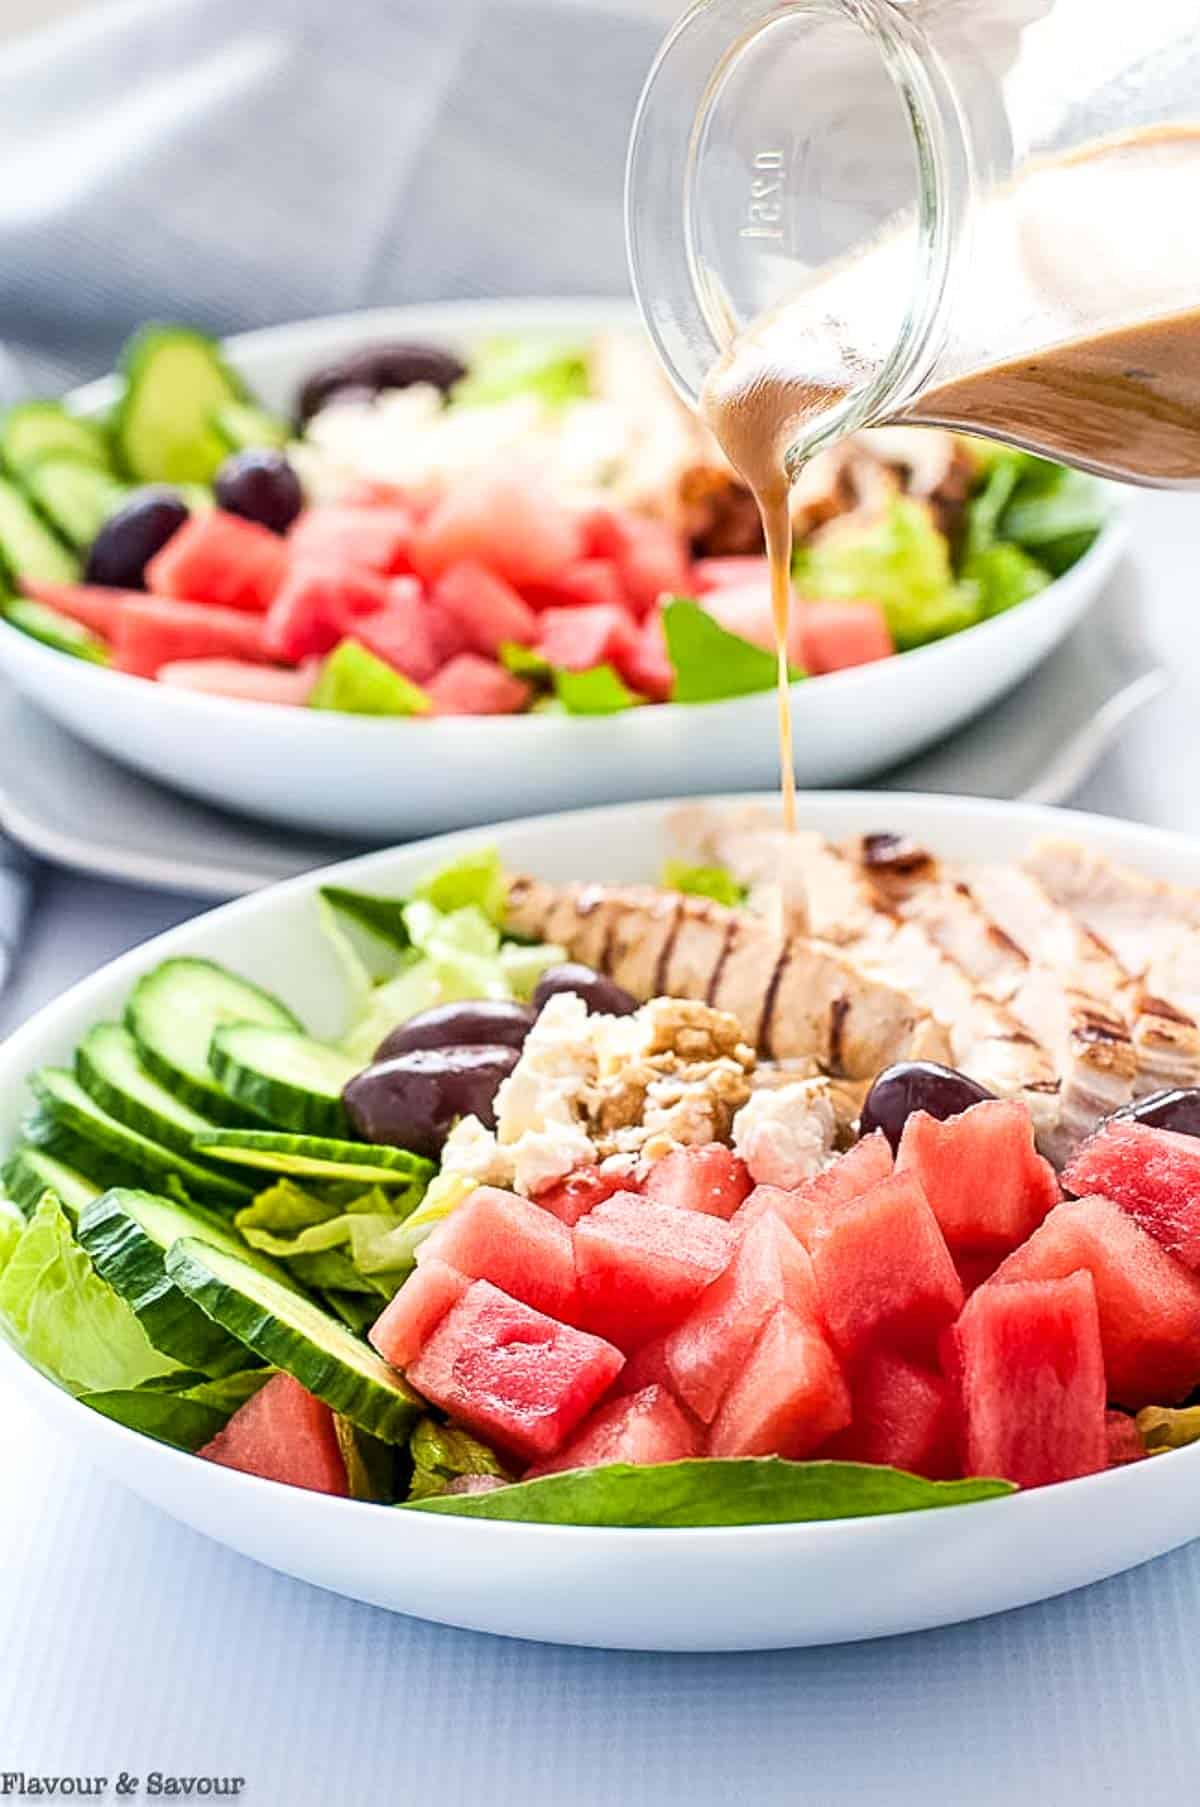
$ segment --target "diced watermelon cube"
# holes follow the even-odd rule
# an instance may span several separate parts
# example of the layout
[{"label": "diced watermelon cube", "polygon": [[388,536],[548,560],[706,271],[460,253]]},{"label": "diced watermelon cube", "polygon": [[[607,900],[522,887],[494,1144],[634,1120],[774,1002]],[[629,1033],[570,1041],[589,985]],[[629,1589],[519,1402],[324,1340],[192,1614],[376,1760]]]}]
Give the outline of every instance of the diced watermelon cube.
[{"label": "diced watermelon cube", "polygon": [[465,649],[466,637],[457,622],[423,596],[418,579],[398,576],[389,584],[387,600],[378,610],[355,622],[355,636],[376,656],[420,685],[426,683],[448,660]]},{"label": "diced watermelon cube", "polygon": [[549,1473],[616,1463],[651,1465],[685,1459],[702,1454],[697,1433],[668,1391],[654,1384],[601,1405],[587,1418],[571,1440],[552,1457],[528,1469],[525,1480]]},{"label": "diced watermelon cube", "polygon": [[307,1392],[290,1374],[279,1372],[238,1409],[219,1433],[196,1453],[206,1460],[253,1475],[318,1492],[345,1497],[350,1490],[330,1408]]},{"label": "diced watermelon cube", "polygon": [[284,706],[304,706],[318,675],[315,662],[292,668],[281,668],[234,659],[208,658],[172,661],[158,669],[158,682],[200,693]]},{"label": "diced watermelon cube", "polygon": [[451,659],[423,686],[436,715],[508,715],[521,712],[529,703],[532,693],[529,685],[490,659],[468,652]]},{"label": "diced watermelon cube", "polygon": [[810,675],[821,675],[878,661],[892,656],[896,650],[883,608],[877,602],[865,601],[805,601],[797,610],[802,665]]},{"label": "diced watermelon cube", "polygon": [[1040,1223],[1060,1197],[1057,1178],[1051,1165],[1036,1152],[1032,1122],[1026,1104],[1016,1100],[988,1100],[942,1122],[920,1110],[907,1118],[897,1155],[896,1171],[916,1174],[952,1250],[1009,1250],[1019,1245]]},{"label": "diced watermelon cube", "polygon": [[678,1322],[698,1296],[723,1271],[732,1250],[728,1227],[717,1218],[645,1199],[633,1193],[620,1192],[597,1205],[577,1224],[574,1234],[576,1272],[579,1280],[581,1322],[630,1352]]},{"label": "diced watermelon cube", "polygon": [[711,1423],[726,1393],[745,1366],[764,1323],[783,1304],[798,1317],[819,1325],[820,1317],[811,1262],[805,1250],[779,1219],[768,1214],[755,1223],[741,1240],[724,1272],[704,1292],[689,1314],[666,1336],[664,1357],[673,1393],[704,1423]]},{"label": "diced watermelon cube", "polygon": [[162,597],[260,613],[265,612],[283,582],[289,563],[288,548],[280,537],[263,526],[216,508],[194,513],[147,564],[145,572],[147,590]]},{"label": "diced watermelon cube", "polygon": [[730,1219],[750,1194],[753,1185],[746,1164],[722,1143],[679,1147],[653,1163],[642,1185],[643,1196],[660,1202],[726,1219]]},{"label": "diced watermelon cube", "polygon": [[633,1170],[633,1161],[617,1166],[588,1165],[578,1168],[561,1180],[537,1192],[533,1201],[541,1208],[549,1211],[563,1223],[573,1228],[595,1205],[621,1191],[630,1189]]},{"label": "diced watermelon cube", "polygon": [[834,1352],[814,1324],[781,1306],[763,1327],[744,1368],[726,1395],[709,1437],[709,1454],[720,1458],[777,1454],[797,1461],[809,1455],[851,1420],[851,1395]]},{"label": "diced watermelon cube", "polygon": [[881,1131],[877,1131],[861,1139],[812,1180],[793,1190],[764,1185],[754,1188],[732,1221],[736,1235],[766,1211],[778,1215],[802,1244],[809,1247],[816,1228],[843,1203],[858,1197],[894,1172],[891,1148]]},{"label": "diced watermelon cube", "polygon": [[1002,1252],[992,1251],[953,1251],[954,1263],[963,1286],[964,1295],[969,1297],[977,1288],[991,1278],[1006,1257]]},{"label": "diced watermelon cube", "polygon": [[[704,609],[727,631],[773,653],[776,647],[774,618],[769,582],[759,581],[737,588],[731,586],[711,590],[701,598]],[[788,656],[792,663],[803,668],[801,621],[802,609],[794,604],[791,610],[787,642]]]},{"label": "diced watermelon cube", "polygon": [[689,555],[683,536],[667,522],[615,508],[599,508],[587,516],[584,526],[588,554],[611,560],[616,566],[626,600],[637,615],[647,613],[664,595],[691,594],[691,571]]},{"label": "diced watermelon cube", "polygon": [[292,662],[325,654],[351,633],[357,634],[363,620],[386,607],[391,593],[388,582],[378,574],[344,565],[294,565],[271,605],[264,624],[264,641],[271,657]]},{"label": "diced watermelon cube", "polygon": [[454,565],[465,562],[485,568],[514,586],[547,582],[582,555],[582,535],[576,518],[547,492],[544,485],[519,476],[496,475],[482,481],[477,476],[452,488],[437,501],[415,534],[411,551],[412,566],[429,582],[438,579]]},{"label": "diced watermelon cube", "polygon": [[530,606],[536,609],[577,607],[595,605],[604,605],[627,608],[627,599],[615,562],[610,559],[592,557],[575,560],[544,583],[524,586],[522,593]]},{"label": "diced watermelon cube", "polygon": [[919,1357],[933,1353],[942,1330],[957,1316],[963,1305],[962,1288],[936,1217],[913,1173],[896,1174],[841,1205],[817,1225],[811,1238],[811,1251],[822,1312],[837,1350],[847,1361],[860,1361],[882,1344]]},{"label": "diced watermelon cube", "polygon": [[675,672],[669,655],[661,611],[655,609],[648,614],[640,627],[635,641],[623,654],[622,673],[629,685],[641,695],[657,702],[669,701],[675,681]]},{"label": "diced watermelon cube", "polygon": [[433,600],[459,627],[470,650],[494,657],[506,641],[530,646],[537,640],[539,629],[537,617],[513,586],[481,564],[463,561],[450,566],[439,578],[433,590]]},{"label": "diced watermelon cube", "polygon": [[596,605],[585,607],[547,609],[539,618],[538,651],[552,665],[569,671],[586,671],[606,662],[620,671],[629,650],[636,644],[637,632],[632,615],[622,606]]},{"label": "diced watermelon cube", "polygon": [[406,1369],[419,1353],[448,1312],[464,1295],[471,1283],[469,1278],[440,1259],[427,1258],[411,1273],[371,1328],[368,1339],[384,1359],[400,1370]]},{"label": "diced watermelon cube", "polygon": [[294,562],[351,566],[389,575],[409,570],[408,554],[414,531],[414,518],[410,508],[394,503],[385,506],[323,505],[305,509],[288,533],[288,546]]},{"label": "diced watermelon cube", "polygon": [[36,600],[79,623],[110,642],[114,636],[121,606],[127,600],[144,600],[144,592],[121,590],[97,585],[52,583],[21,577],[19,586],[23,595]]},{"label": "diced watermelon cube", "polygon": [[764,555],[707,557],[696,561],[693,567],[693,590],[699,596],[714,590],[729,588],[742,588],[769,584],[769,563]]},{"label": "diced watermelon cube", "polygon": [[1099,1196],[1061,1202],[1023,1246],[1007,1257],[988,1283],[988,1288],[1016,1281],[1060,1278],[1083,1268],[1093,1277],[1110,1399],[1133,1410],[1152,1403],[1177,1403],[1200,1384],[1200,1279],[1167,1254],[1159,1243],[1117,1205]]},{"label": "diced watermelon cube", "polygon": [[1111,1119],[1078,1150],[1063,1172],[1063,1188],[1079,1197],[1096,1191],[1115,1201],[1172,1255],[1194,1271],[1200,1271],[1200,1139],[1129,1120]]},{"label": "diced watermelon cube", "polygon": [[1105,1424],[1108,1467],[1123,1466],[1146,1458],[1149,1453],[1133,1418],[1124,1412],[1109,1409],[1105,1414]]},{"label": "diced watermelon cube", "polygon": [[262,617],[235,610],[198,603],[173,601],[151,596],[135,596],[122,603],[112,643],[114,668],[122,672],[152,678],[165,666],[174,662],[216,658],[266,663],[270,657],[264,645]]},{"label": "diced watermelon cube", "polygon": [[458,1206],[421,1245],[417,1253],[418,1268],[435,1258],[473,1279],[485,1279],[504,1292],[539,1311],[564,1321],[574,1321],[576,1305],[576,1279],[571,1232],[565,1224],[527,1199],[495,1187],[480,1186]]},{"label": "diced watermelon cube", "polygon": [[952,1374],[961,1392],[963,1472],[970,1476],[999,1476],[1028,1488],[1099,1471],[1107,1465],[1104,1368],[1094,1286],[1090,1273],[1076,1272],[1064,1278],[986,1285],[975,1292],[949,1336]]},{"label": "diced watermelon cube", "polygon": [[853,1415],[851,1423],[821,1452],[826,1458],[891,1466],[932,1479],[953,1478],[957,1468],[957,1428],[951,1388],[943,1376],[892,1351],[879,1350],[869,1359],[853,1386]]},{"label": "diced watermelon cube", "polygon": [[408,1370],[407,1378],[426,1398],[485,1439],[530,1461],[552,1455],[606,1392],[623,1367],[622,1353],[599,1338],[558,1322],[512,1298],[486,1281],[477,1280],[450,1310]]},{"label": "diced watermelon cube", "polygon": [[651,1385],[659,1387],[670,1393],[680,1403],[674,1392],[674,1385],[667,1365],[665,1352],[666,1336],[661,1336],[643,1345],[628,1357],[624,1368],[613,1389],[615,1395],[624,1395],[638,1392]]}]

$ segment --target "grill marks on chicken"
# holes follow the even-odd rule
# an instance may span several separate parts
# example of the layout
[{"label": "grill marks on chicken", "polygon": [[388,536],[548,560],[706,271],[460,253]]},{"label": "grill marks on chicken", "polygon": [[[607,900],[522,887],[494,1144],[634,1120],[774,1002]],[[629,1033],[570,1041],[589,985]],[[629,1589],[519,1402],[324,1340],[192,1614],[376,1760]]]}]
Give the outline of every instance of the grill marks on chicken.
[{"label": "grill marks on chicken", "polygon": [[708,1003],[737,1017],[746,1039],[772,1060],[813,1059],[824,1071],[854,1079],[870,1079],[882,1067],[902,1058],[948,1058],[946,1036],[908,992],[867,975],[838,950],[810,937],[781,933],[777,925],[748,911],[733,911],[710,901],[636,886],[550,885],[523,876],[510,885],[506,925],[512,932],[560,943],[574,957],[598,968],[642,1000],[663,993]]}]

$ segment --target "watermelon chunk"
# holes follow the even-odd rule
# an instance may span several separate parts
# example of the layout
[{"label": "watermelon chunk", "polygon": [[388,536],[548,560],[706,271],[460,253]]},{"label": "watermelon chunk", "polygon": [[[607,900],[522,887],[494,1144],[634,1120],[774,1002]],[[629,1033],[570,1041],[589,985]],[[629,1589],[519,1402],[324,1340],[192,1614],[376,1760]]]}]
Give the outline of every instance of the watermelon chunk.
[{"label": "watermelon chunk", "polygon": [[304,706],[318,674],[314,663],[294,668],[280,668],[233,659],[191,659],[171,662],[158,669],[158,682],[199,693],[285,706]]},{"label": "watermelon chunk", "polygon": [[722,1143],[676,1148],[652,1165],[642,1185],[643,1195],[659,1202],[729,1220],[751,1193],[753,1183],[745,1163]]},{"label": "watermelon chunk", "polygon": [[408,1379],[425,1397],[485,1439],[529,1461],[553,1455],[606,1392],[624,1365],[621,1352],[601,1339],[558,1322],[513,1299],[486,1281],[477,1280],[450,1310],[408,1370]]},{"label": "watermelon chunk", "polygon": [[601,1405],[587,1418],[571,1440],[555,1456],[530,1468],[523,1478],[528,1480],[547,1473],[618,1463],[651,1465],[694,1457],[702,1453],[696,1432],[669,1393],[664,1388],[653,1385]]},{"label": "watermelon chunk", "polygon": [[932,1354],[941,1331],[956,1318],[963,1305],[962,1287],[935,1216],[914,1174],[898,1173],[842,1204],[817,1225],[810,1244],[821,1309],[837,1351],[848,1361],[861,1361],[882,1343],[916,1356]]},{"label": "watermelon chunk", "polygon": [[576,1169],[564,1179],[542,1189],[534,1195],[534,1202],[541,1208],[549,1211],[563,1223],[572,1228],[596,1205],[619,1191],[630,1189],[634,1165],[631,1161],[621,1166],[605,1167],[586,1165]]},{"label": "watermelon chunk", "polygon": [[290,553],[296,563],[313,562],[326,565],[346,565],[389,575],[409,570],[408,554],[414,531],[414,519],[411,510],[394,502],[385,506],[325,505],[308,508],[300,515],[287,536]]},{"label": "watermelon chunk", "polygon": [[662,1350],[673,1393],[704,1423],[711,1423],[726,1393],[744,1367],[764,1323],[784,1304],[800,1319],[818,1324],[819,1311],[811,1262],[805,1250],[780,1220],[768,1214],[749,1228],[725,1270],[702,1295],[687,1317],[668,1334]]},{"label": "watermelon chunk", "polygon": [[580,1291],[580,1321],[629,1352],[676,1324],[703,1290],[723,1271],[732,1250],[728,1227],[717,1218],[645,1199],[633,1193],[619,1192],[595,1206],[574,1230],[575,1261]]},{"label": "watermelon chunk", "polygon": [[613,1388],[614,1394],[622,1396],[640,1391],[651,1385],[659,1387],[668,1392],[680,1403],[674,1392],[674,1385],[667,1365],[665,1352],[666,1338],[665,1334],[643,1345],[626,1359],[626,1364]]},{"label": "watermelon chunk", "polygon": [[504,1292],[539,1311],[565,1321],[573,1321],[576,1307],[576,1282],[572,1236],[566,1225],[525,1198],[495,1187],[480,1186],[458,1206],[421,1245],[417,1252],[418,1269],[435,1258],[473,1279],[485,1279]]},{"label": "watermelon chunk", "polygon": [[709,1437],[709,1455],[731,1457],[777,1454],[790,1459],[804,1459],[851,1420],[851,1396],[837,1359],[822,1333],[809,1321],[781,1306],[762,1329],[745,1366],[726,1395]]},{"label": "watermelon chunk", "polygon": [[640,626],[635,642],[623,654],[622,674],[630,686],[641,695],[657,702],[669,701],[675,681],[675,672],[669,655],[661,611],[654,609]]},{"label": "watermelon chunk", "polygon": [[961,1395],[964,1474],[1006,1478],[1028,1488],[1095,1472],[1107,1466],[1104,1367],[1094,1285],[1090,1272],[1076,1272],[1065,1278],[982,1286],[972,1297],[949,1336],[950,1365]]},{"label": "watermelon chunk", "polygon": [[[700,599],[705,610],[726,630],[770,652],[775,652],[775,627],[769,582],[761,580],[741,587],[730,586],[711,590]],[[803,609],[792,606],[787,641],[788,657],[792,664],[803,668],[803,654],[801,620]]]},{"label": "watermelon chunk", "polygon": [[330,1408],[310,1394],[290,1374],[279,1372],[237,1410],[219,1433],[196,1453],[206,1460],[253,1475],[318,1492],[345,1497],[350,1493]]},{"label": "watermelon chunk", "polygon": [[531,646],[538,638],[538,621],[533,611],[512,585],[479,563],[460,561],[449,567],[439,578],[433,589],[434,601],[458,626],[470,650],[495,658],[505,641]]},{"label": "watermelon chunk", "polygon": [[483,567],[516,587],[548,582],[582,555],[582,535],[576,518],[548,494],[544,485],[516,476],[496,475],[484,480],[475,477],[454,487],[437,501],[414,535],[411,553],[413,568],[430,583],[438,579],[454,565],[464,562]]},{"label": "watermelon chunk", "polygon": [[1105,1424],[1108,1467],[1123,1466],[1146,1458],[1148,1454],[1145,1444],[1133,1418],[1122,1411],[1110,1410],[1105,1412]]},{"label": "watermelon chunk", "polygon": [[997,1269],[1007,1257],[995,1251],[958,1251],[953,1254],[954,1263],[963,1287],[964,1295],[968,1296],[993,1276]]},{"label": "watermelon chunk", "polygon": [[193,514],[146,565],[146,589],[161,597],[259,613],[265,612],[284,581],[289,562],[288,548],[280,537],[263,526],[216,508]]},{"label": "watermelon chunk", "polygon": [[271,657],[290,662],[320,656],[332,650],[347,635],[357,633],[364,619],[384,609],[392,596],[388,582],[377,574],[343,565],[304,564],[293,567],[272,602],[264,623],[264,643]]},{"label": "watermelon chunk", "polygon": [[744,588],[769,584],[769,564],[765,555],[743,555],[706,558],[696,561],[693,567],[693,590],[698,595],[704,595],[711,591],[726,588]]},{"label": "watermelon chunk", "polygon": [[446,716],[461,715],[507,715],[521,712],[528,704],[532,694],[530,686],[491,660],[474,653],[463,653],[452,659],[437,672],[424,687],[435,714]]},{"label": "watermelon chunk", "polygon": [[764,1185],[755,1187],[735,1216],[733,1228],[737,1234],[765,1212],[772,1212],[782,1219],[806,1248],[810,1245],[817,1227],[842,1204],[857,1197],[893,1174],[893,1160],[890,1147],[881,1130],[861,1139],[820,1174],[799,1188],[787,1189]]},{"label": "watermelon chunk", "polygon": [[1117,1205],[1100,1196],[1061,1202],[1023,1246],[1007,1257],[988,1283],[989,1287],[1013,1282],[1060,1278],[1082,1268],[1093,1277],[1110,1399],[1133,1410],[1152,1403],[1178,1403],[1200,1383],[1200,1279],[1167,1254],[1159,1243]]},{"label": "watermelon chunk", "polygon": [[610,560],[615,564],[626,601],[636,614],[646,614],[664,595],[691,594],[691,571],[689,555],[683,536],[667,522],[614,508],[600,508],[591,512],[583,524],[589,555]]},{"label": "watermelon chunk", "polygon": [[182,661],[217,659],[256,662],[270,661],[264,643],[262,618],[236,610],[196,603],[173,601],[151,596],[136,596],[121,604],[112,644],[114,669],[134,675],[153,678],[165,665]]},{"label": "watermelon chunk", "polygon": [[525,586],[522,592],[529,605],[537,610],[602,605],[627,608],[627,601],[615,561],[604,558],[590,557],[577,560],[566,566],[551,579],[539,584]]},{"label": "watermelon chunk", "polygon": [[951,1389],[944,1377],[893,1352],[880,1350],[870,1357],[853,1387],[853,1416],[851,1424],[821,1452],[826,1458],[891,1466],[932,1479],[954,1478],[957,1467],[957,1428]]},{"label": "watermelon chunk", "polygon": [[552,666],[571,671],[588,671],[605,662],[620,671],[637,638],[636,626],[630,612],[624,606],[594,605],[585,607],[548,609],[540,616],[538,650]]},{"label": "watermelon chunk", "polygon": [[806,601],[797,612],[802,665],[810,675],[821,675],[889,658],[896,650],[883,608],[874,601]]},{"label": "watermelon chunk", "polygon": [[1017,1100],[988,1100],[942,1122],[921,1110],[908,1117],[896,1158],[896,1172],[916,1175],[953,1250],[1011,1250],[1025,1240],[1061,1197],[1054,1169],[1036,1152],[1032,1122],[1027,1107]]},{"label": "watermelon chunk", "polygon": [[1096,1191],[1115,1201],[1167,1251],[1193,1271],[1200,1271],[1200,1139],[1136,1122],[1112,1118],[1078,1150],[1062,1175],[1064,1189],[1078,1196]]},{"label": "watermelon chunk", "polygon": [[371,1328],[368,1339],[384,1359],[400,1370],[406,1369],[419,1353],[448,1312],[463,1296],[471,1283],[467,1277],[441,1260],[427,1258],[408,1277]]},{"label": "watermelon chunk", "polygon": [[468,640],[459,623],[423,594],[418,579],[402,576],[390,581],[386,602],[377,610],[355,622],[355,635],[376,656],[422,686],[450,660],[467,650]]},{"label": "watermelon chunk", "polygon": [[122,604],[131,600],[144,600],[144,591],[125,591],[97,585],[45,582],[22,577],[19,586],[22,594],[56,610],[110,642],[114,636]]}]

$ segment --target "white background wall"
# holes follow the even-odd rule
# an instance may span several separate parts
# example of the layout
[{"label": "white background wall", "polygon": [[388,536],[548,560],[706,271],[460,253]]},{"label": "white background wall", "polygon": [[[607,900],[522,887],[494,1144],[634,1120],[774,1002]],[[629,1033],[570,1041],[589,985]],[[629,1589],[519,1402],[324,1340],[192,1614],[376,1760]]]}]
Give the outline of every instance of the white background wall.
[{"label": "white background wall", "polygon": [[0,37],[28,30],[79,9],[86,0],[0,0]]}]

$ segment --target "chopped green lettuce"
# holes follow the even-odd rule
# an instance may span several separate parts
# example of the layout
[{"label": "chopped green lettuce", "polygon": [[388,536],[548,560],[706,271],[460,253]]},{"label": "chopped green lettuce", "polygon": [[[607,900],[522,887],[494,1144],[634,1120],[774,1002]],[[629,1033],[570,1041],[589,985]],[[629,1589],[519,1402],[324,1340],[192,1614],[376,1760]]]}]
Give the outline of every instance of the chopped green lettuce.
[{"label": "chopped green lettuce", "polygon": [[467,375],[453,389],[451,400],[454,407],[489,405],[531,394],[555,409],[589,396],[586,345],[578,342],[546,339],[533,336],[506,335],[489,340],[473,355]]},{"label": "chopped green lettuce", "polygon": [[1087,552],[1108,518],[1103,488],[1096,479],[1078,471],[1036,461],[1036,468],[1023,470],[999,525],[1001,537],[1018,545],[1054,576],[1059,576]]},{"label": "chopped green lettuce", "polygon": [[568,958],[567,950],[559,944],[549,943],[524,944],[513,942],[502,944],[498,958],[500,966],[513,997],[522,1002],[529,1002],[540,978],[551,967],[564,963]]},{"label": "chopped green lettuce", "polygon": [[377,716],[409,716],[428,713],[431,706],[426,694],[401,673],[369,651],[359,640],[343,639],[324,660],[308,700],[308,707],[320,710]]},{"label": "chopped green lettuce", "polygon": [[339,1415],[334,1416],[334,1429],[345,1468],[350,1498],[378,1503],[390,1504],[396,1499],[396,1447],[377,1438]]},{"label": "chopped green lettuce", "polygon": [[508,999],[513,994],[500,959],[500,935],[494,924],[473,904],[444,914],[423,898],[416,898],[404,907],[404,921],[412,944],[410,954],[397,976],[374,990],[366,1011],[342,1043],[352,1057],[368,1060],[384,1036],[398,1023],[437,1004],[476,998]]},{"label": "chopped green lettuce", "polygon": [[1135,1423],[1148,1452],[1152,1453],[1181,1448],[1200,1440],[1200,1404],[1182,1408],[1146,1407],[1137,1413]]},{"label": "chopped green lettuce", "polygon": [[498,849],[494,844],[486,844],[470,850],[456,859],[424,875],[413,888],[412,897],[423,900],[442,913],[450,913],[472,906],[497,926],[502,925],[507,901],[509,882],[501,862]]},{"label": "chopped green lettuce", "polygon": [[992,460],[981,488],[966,504],[960,576],[964,583],[973,586],[978,596],[981,617],[987,618],[999,614],[1045,589],[1052,580],[1048,572],[1020,546],[1000,536],[1006,510],[1029,465],[1043,462],[1020,452],[1003,451]]},{"label": "chopped green lettuce", "polygon": [[431,1418],[421,1418],[410,1436],[409,1451],[412,1463],[412,1475],[407,1497],[411,1501],[444,1495],[451,1483],[466,1476],[486,1475],[506,1481],[513,1479],[493,1450],[465,1431],[452,1425],[435,1423]]},{"label": "chopped green lettuce", "polygon": [[416,1250],[440,1222],[450,1215],[476,1188],[477,1183],[473,1178],[457,1173],[441,1172],[431,1181],[422,1202],[408,1217],[394,1239],[394,1252],[398,1258],[403,1253],[409,1265],[415,1264]]},{"label": "chopped green lettuce", "polygon": [[288,1263],[295,1275],[310,1286],[347,1293],[364,1292],[389,1299],[412,1262],[406,1245],[397,1247],[396,1233],[421,1200],[422,1190],[418,1185],[395,1194],[376,1188],[345,1204],[324,1198],[282,1178],[236,1215],[235,1225],[250,1247]]},{"label": "chopped green lettuce", "polygon": [[75,1394],[136,1387],[149,1378],[173,1372],[179,1365],[153,1349],[138,1318],[116,1292],[96,1273],[88,1256],[74,1239],[71,1224],[55,1193],[47,1191],[12,1248],[0,1276],[0,1325],[31,1362]]},{"label": "chopped green lettuce", "polygon": [[[723,700],[772,689],[778,678],[775,655],[727,631],[693,599],[677,597],[668,602],[662,614],[670,662],[675,673],[671,700],[685,704]],[[804,674],[792,668],[793,680]]]},{"label": "chopped green lettuce", "polygon": [[275,1371],[267,1366],[238,1371],[214,1381],[187,1371],[166,1378],[166,1384],[154,1379],[138,1387],[83,1393],[82,1401],[93,1409],[131,1429],[187,1450],[195,1450],[212,1439],[224,1426],[234,1411],[263,1386]]},{"label": "chopped green lettuce", "polygon": [[20,1208],[6,1198],[0,1197],[0,1272],[2,1272],[18,1243],[26,1227],[26,1219]]},{"label": "chopped green lettuce", "polygon": [[548,683],[552,680],[554,668],[546,658],[536,649],[517,642],[505,641],[500,644],[498,656],[500,663],[514,675],[539,683]]},{"label": "chopped green lettuce", "polygon": [[569,715],[608,715],[639,706],[644,699],[626,686],[612,666],[606,663],[584,671],[572,671],[556,668],[553,674],[554,691]]},{"label": "chopped green lettuce", "polygon": [[882,605],[896,646],[903,652],[973,626],[981,614],[978,592],[972,586],[958,583],[951,566],[950,548],[926,504],[908,497],[896,496],[879,515],[866,522],[851,514],[832,521],[813,542],[797,549],[794,577],[802,591],[813,598],[835,600],[869,598]]},{"label": "chopped green lettuce", "polygon": [[737,907],[745,901],[747,894],[746,887],[739,883],[727,868],[717,865],[694,865],[679,860],[669,859],[664,863],[661,882],[665,888],[689,895],[705,897],[728,907]]}]

